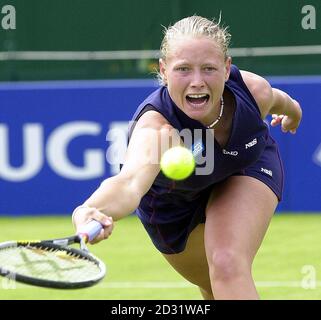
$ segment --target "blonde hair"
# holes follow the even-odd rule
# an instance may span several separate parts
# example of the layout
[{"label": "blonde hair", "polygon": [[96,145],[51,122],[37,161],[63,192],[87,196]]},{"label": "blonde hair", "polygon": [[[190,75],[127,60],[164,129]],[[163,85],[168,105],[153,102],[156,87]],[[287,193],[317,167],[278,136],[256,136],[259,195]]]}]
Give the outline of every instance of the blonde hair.
[{"label": "blonde hair", "polygon": [[[164,28],[164,37],[161,44],[160,51],[160,57],[165,61],[169,54],[170,50],[170,42],[175,39],[185,36],[199,37],[202,36],[208,37],[209,39],[213,39],[214,42],[219,45],[226,59],[228,56],[228,49],[230,42],[231,36],[229,32],[227,27],[220,26],[221,22],[221,13],[219,19],[217,22],[214,20],[209,20],[203,17],[195,15],[188,17],[182,19],[176,22],[173,26],[169,26],[168,28]],[[161,84],[165,84],[160,74],[157,75]]]}]

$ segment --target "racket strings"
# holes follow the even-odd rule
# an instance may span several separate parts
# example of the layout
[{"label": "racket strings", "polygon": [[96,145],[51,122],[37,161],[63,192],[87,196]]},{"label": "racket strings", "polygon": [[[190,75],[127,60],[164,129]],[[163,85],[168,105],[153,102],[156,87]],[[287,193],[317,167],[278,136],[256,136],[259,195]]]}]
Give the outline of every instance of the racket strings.
[{"label": "racket strings", "polygon": [[24,276],[52,281],[73,282],[79,282],[94,279],[101,271],[98,265],[93,261],[76,253],[70,251],[49,247],[35,246],[17,246],[0,249],[0,266],[4,266],[8,273],[17,274]]}]

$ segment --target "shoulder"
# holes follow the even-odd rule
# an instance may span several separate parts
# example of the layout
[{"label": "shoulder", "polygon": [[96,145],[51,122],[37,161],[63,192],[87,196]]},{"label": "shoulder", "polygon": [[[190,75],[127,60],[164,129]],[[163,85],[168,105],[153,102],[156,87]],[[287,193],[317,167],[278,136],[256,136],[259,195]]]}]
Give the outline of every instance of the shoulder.
[{"label": "shoulder", "polygon": [[163,115],[156,111],[151,110],[144,113],[137,121],[134,125],[134,128],[130,140],[130,145],[133,141],[143,141],[146,148],[149,145],[155,145],[163,140],[166,141],[173,135],[177,136],[178,134],[170,123],[166,119]]},{"label": "shoulder", "polygon": [[166,128],[173,128],[162,114],[158,112],[153,110],[149,110],[142,115],[137,122],[136,127],[137,128],[149,128],[159,130]]},{"label": "shoulder", "polygon": [[254,73],[243,70],[240,70],[243,80],[246,85],[254,98],[261,112],[262,119],[263,117],[264,119],[269,112],[273,101],[273,93],[272,88],[268,81],[262,77]]}]

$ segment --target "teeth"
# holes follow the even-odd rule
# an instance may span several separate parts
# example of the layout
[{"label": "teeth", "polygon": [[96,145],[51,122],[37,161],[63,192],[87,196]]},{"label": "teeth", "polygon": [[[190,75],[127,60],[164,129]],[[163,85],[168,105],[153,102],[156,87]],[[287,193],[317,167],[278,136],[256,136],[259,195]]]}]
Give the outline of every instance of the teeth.
[{"label": "teeth", "polygon": [[203,98],[209,96],[206,94],[189,94],[188,97],[195,98]]}]

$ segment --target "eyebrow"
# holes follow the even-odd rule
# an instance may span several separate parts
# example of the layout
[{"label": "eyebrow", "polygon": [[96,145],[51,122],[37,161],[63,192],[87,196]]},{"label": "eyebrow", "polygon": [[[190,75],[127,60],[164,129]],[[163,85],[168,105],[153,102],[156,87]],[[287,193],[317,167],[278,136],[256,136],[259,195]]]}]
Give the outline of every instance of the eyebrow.
[{"label": "eyebrow", "polygon": [[173,64],[176,65],[190,64],[191,63],[186,60],[180,60],[176,62]]},{"label": "eyebrow", "polygon": [[[186,60],[180,60],[182,61],[178,61],[173,64],[175,66],[187,65],[191,65],[194,63],[191,63]],[[218,64],[214,62],[210,62],[209,61],[202,63],[201,66],[209,66],[209,65],[217,68],[218,66]]]}]

